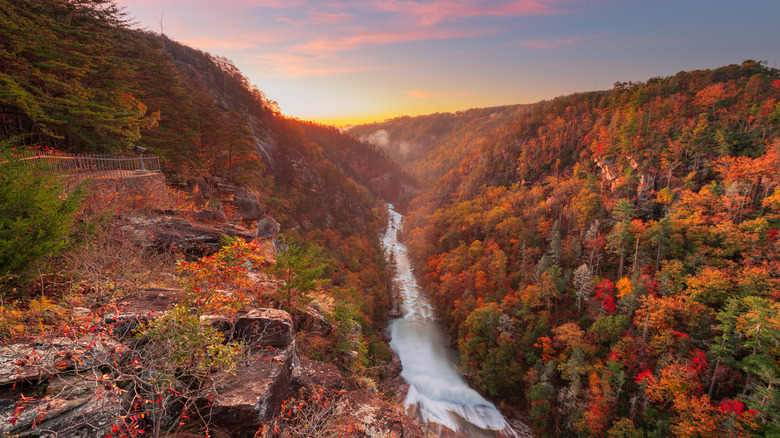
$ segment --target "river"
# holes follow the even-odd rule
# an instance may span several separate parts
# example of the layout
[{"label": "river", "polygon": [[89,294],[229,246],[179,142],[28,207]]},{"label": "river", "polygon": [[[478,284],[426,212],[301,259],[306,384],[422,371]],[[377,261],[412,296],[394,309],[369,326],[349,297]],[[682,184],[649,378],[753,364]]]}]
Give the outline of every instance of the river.
[{"label": "river", "polygon": [[393,255],[396,265],[395,280],[401,293],[403,317],[390,321],[388,328],[391,338],[390,346],[400,358],[403,368],[401,375],[409,386],[405,402],[406,408],[423,423],[436,423],[456,432],[456,436],[477,437],[516,436],[503,416],[494,405],[470,387],[456,366],[457,356],[447,345],[447,337],[435,319],[433,309],[414,277],[409,261],[406,248],[397,238],[403,223],[403,216],[396,211],[389,204],[389,221],[386,233],[382,236],[384,248]]}]

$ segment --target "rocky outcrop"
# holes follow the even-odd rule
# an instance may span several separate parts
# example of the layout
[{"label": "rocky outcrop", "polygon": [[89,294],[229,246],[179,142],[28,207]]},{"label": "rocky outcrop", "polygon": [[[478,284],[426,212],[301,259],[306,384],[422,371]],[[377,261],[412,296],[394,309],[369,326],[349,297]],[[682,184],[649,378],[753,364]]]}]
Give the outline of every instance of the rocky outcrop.
[{"label": "rocky outcrop", "polygon": [[257,232],[257,237],[265,239],[272,239],[280,232],[281,226],[276,220],[269,216],[257,220],[256,224]]},{"label": "rocky outcrop", "polygon": [[129,350],[128,346],[107,336],[97,335],[88,335],[73,339],[61,337],[7,345],[0,347],[0,436],[55,436],[82,437],[105,436],[110,432],[112,421],[120,415],[120,389],[100,381],[102,374],[101,369],[108,364],[121,362]]},{"label": "rocky outcrop", "polygon": [[314,388],[319,386],[334,390],[339,391],[345,388],[345,384],[343,376],[335,365],[323,363],[302,357],[299,362],[298,366],[293,370],[291,383],[291,387],[294,392],[298,391],[302,388]]},{"label": "rocky outcrop", "polygon": [[221,246],[221,240],[223,235],[242,238],[248,241],[254,240],[256,236],[255,232],[240,226],[228,224],[216,225],[209,225],[205,223],[192,221],[178,217],[124,217],[116,220],[120,229],[131,234],[140,245],[161,249],[169,249],[180,250],[190,254],[197,255],[209,254],[218,250]]},{"label": "rocky outcrop", "polygon": [[222,182],[216,177],[212,183],[216,185],[217,193],[223,205],[231,207],[240,219],[245,222],[253,222],[265,217],[265,213],[256,194],[245,188]]},{"label": "rocky outcrop", "polygon": [[216,395],[210,400],[201,400],[205,416],[214,426],[232,436],[251,435],[265,423],[272,419],[279,413],[282,402],[287,398],[293,370],[298,360],[296,344],[292,343],[283,348],[263,347],[250,349],[233,374],[219,384],[216,390]]},{"label": "rocky outcrop", "polygon": [[[24,390],[20,388],[10,389],[0,392],[0,436],[39,437],[58,437],[85,438],[111,436],[112,425],[121,413],[119,400],[117,394],[107,391],[99,391],[102,386],[79,376],[56,376],[46,382],[42,395],[35,397],[23,397]],[[29,396],[33,391],[27,391]]]},{"label": "rocky outcrop", "polygon": [[217,315],[206,315],[201,317],[202,321],[210,324],[225,334],[228,340],[240,340],[246,345],[252,347],[266,346],[285,347],[294,343],[295,335],[292,317],[287,312],[276,309],[255,309],[248,312],[240,312],[236,314],[227,316]]},{"label": "rocky outcrop", "polygon": [[602,173],[602,177],[609,186],[610,190],[614,191],[618,178],[620,175],[620,170],[613,160],[608,158],[600,157],[594,158],[594,162],[599,169],[600,169]]},{"label": "rocky outcrop", "polygon": [[374,393],[364,389],[345,391],[346,385],[344,380],[336,366],[304,358],[301,358],[298,366],[294,369],[292,374],[291,389],[297,393],[312,393],[318,388],[323,388],[332,393],[336,392],[340,395],[335,399],[337,404],[332,414],[336,417],[345,418],[352,422],[369,437],[406,437],[421,438],[425,436],[421,428],[414,421],[395,406],[388,403]]},{"label": "rocky outcrop", "polygon": [[111,327],[113,335],[122,338],[133,333],[138,324],[158,317],[181,301],[181,297],[183,293],[182,289],[166,288],[150,288],[140,290],[126,296],[104,309],[103,323]]},{"label": "rocky outcrop", "polygon": [[66,337],[40,339],[24,343],[11,344],[0,347],[0,386],[26,382],[31,383],[39,383],[47,381],[51,375],[64,371],[75,370],[95,369],[104,364],[119,360],[127,350],[127,346],[112,338],[95,335],[87,335],[74,340]]},{"label": "rocky outcrop", "polygon": [[345,395],[339,408],[341,415],[347,416],[361,425],[367,436],[393,438],[424,438],[425,435],[420,427],[409,417],[392,405],[382,400],[372,393],[364,389],[350,391]]},{"label": "rocky outcrop", "polygon": [[255,199],[236,196],[231,204],[243,222],[254,222],[266,217],[265,213],[259,202]]},{"label": "rocky outcrop", "polygon": [[[333,415],[353,422],[369,436],[398,437],[423,437],[421,429],[401,411],[367,390],[349,391],[337,366],[299,357],[292,317],[286,312],[276,309],[254,309],[226,316],[214,315],[200,317],[201,321],[212,325],[226,334],[228,339],[239,340],[246,345],[242,358],[232,373],[213,376],[214,392],[196,401],[202,416],[209,424],[214,436],[240,437],[253,435],[279,415],[283,402],[296,392],[324,387],[335,394]],[[104,334],[71,340],[66,338],[0,347],[0,435],[49,436],[89,437],[110,435],[114,423],[127,412],[130,402],[123,399],[122,385],[105,378],[100,371],[102,364],[117,365],[131,348],[149,348],[149,345],[125,344]],[[96,324],[110,324],[112,329],[102,331],[116,336],[131,334],[138,321],[153,319],[162,315],[181,300],[181,291],[176,289],[150,288],[124,297],[113,306],[109,315],[96,320]],[[177,415],[173,404],[169,413],[173,419]]]},{"label": "rocky outcrop", "polygon": [[654,176],[646,174],[641,174],[639,182],[637,188],[637,199],[648,199],[655,187],[656,180]]},{"label": "rocky outcrop", "polygon": [[200,222],[212,225],[221,225],[229,223],[227,216],[222,211],[208,210],[158,210],[156,213],[163,216],[181,217],[191,221]]}]

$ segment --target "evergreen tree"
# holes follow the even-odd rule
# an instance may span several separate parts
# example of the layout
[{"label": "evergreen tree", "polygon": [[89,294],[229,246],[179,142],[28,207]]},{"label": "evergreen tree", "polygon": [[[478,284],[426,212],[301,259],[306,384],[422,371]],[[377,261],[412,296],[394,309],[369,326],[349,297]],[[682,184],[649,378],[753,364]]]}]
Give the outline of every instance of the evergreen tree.
[{"label": "evergreen tree", "polygon": [[32,269],[45,258],[56,254],[70,244],[69,235],[82,199],[81,190],[65,194],[61,181],[55,176],[29,163],[15,159],[7,154],[0,166],[0,282],[23,283],[31,273]]}]

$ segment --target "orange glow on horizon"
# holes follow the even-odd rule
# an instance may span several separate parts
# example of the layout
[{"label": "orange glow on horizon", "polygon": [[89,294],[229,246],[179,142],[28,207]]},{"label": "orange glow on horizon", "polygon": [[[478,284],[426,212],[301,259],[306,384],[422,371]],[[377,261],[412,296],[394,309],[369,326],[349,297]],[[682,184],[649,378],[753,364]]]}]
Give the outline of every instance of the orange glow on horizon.
[{"label": "orange glow on horizon", "polygon": [[365,116],[339,117],[328,117],[312,119],[313,122],[328,125],[334,126],[338,128],[344,128],[357,125],[366,124],[385,121],[385,120],[397,117],[398,116],[386,117],[370,115]]}]

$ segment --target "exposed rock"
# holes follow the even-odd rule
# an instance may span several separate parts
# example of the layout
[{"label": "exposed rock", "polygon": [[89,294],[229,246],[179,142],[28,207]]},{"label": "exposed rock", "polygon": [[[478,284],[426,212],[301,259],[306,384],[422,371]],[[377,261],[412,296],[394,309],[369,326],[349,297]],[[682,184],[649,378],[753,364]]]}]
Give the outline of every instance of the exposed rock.
[{"label": "exposed rock", "polygon": [[96,437],[109,436],[111,429],[111,422],[120,415],[120,401],[118,395],[103,391],[102,396],[98,396],[96,382],[91,382],[76,376],[68,376],[63,378],[55,377],[49,381],[42,395],[22,399],[23,391],[19,388],[0,393],[0,436],[29,436]]},{"label": "exposed rock", "polygon": [[115,336],[124,337],[133,331],[140,322],[157,318],[181,301],[182,290],[167,288],[149,288],[144,290],[140,290],[124,297],[112,305],[110,311],[104,316],[103,322],[111,326]]},{"label": "exposed rock", "polygon": [[245,197],[236,196],[232,201],[231,205],[240,217],[242,221],[249,222],[257,221],[266,217],[263,209],[257,200]]},{"label": "exposed rock", "polygon": [[293,317],[296,331],[303,331],[320,335],[325,336],[329,335],[332,331],[333,327],[325,318],[319,310],[317,309],[315,304],[299,310],[294,313]]},{"label": "exposed rock", "polygon": [[344,389],[344,380],[339,370],[335,365],[324,363],[301,357],[298,365],[293,369],[291,385],[293,391],[297,391],[303,388],[311,388],[319,386],[334,390],[340,390]]},{"label": "exposed rock", "polygon": [[412,419],[389,404],[366,390],[349,391],[343,399],[340,408],[340,413],[360,423],[364,427],[366,435],[372,437],[403,438],[424,438],[425,435],[420,427]]},{"label": "exposed rock", "polygon": [[216,394],[207,406],[208,400],[202,400],[207,418],[218,428],[236,437],[258,430],[262,424],[271,420],[278,414],[282,403],[287,398],[292,372],[298,360],[296,346],[294,342],[282,349],[269,348],[251,348],[246,357],[239,365],[234,374],[217,386]]},{"label": "exposed rock", "polygon": [[594,163],[598,166],[602,173],[604,180],[609,184],[610,190],[614,190],[619,176],[619,170],[615,164],[613,160],[607,158],[599,157],[594,158]]},{"label": "exposed rock", "polygon": [[276,221],[266,215],[258,197],[254,192],[244,187],[224,183],[219,180],[215,179],[216,187],[218,195],[222,203],[227,207],[231,208],[244,223],[252,223],[260,221],[267,218],[275,223]]},{"label": "exposed rock", "polygon": [[386,376],[379,382],[379,387],[383,393],[394,395],[394,401],[399,405],[403,405],[409,389],[409,386],[400,374],[403,368],[401,361],[395,352],[390,350],[391,360],[381,365],[379,370]]},{"label": "exposed rock", "polygon": [[88,317],[92,310],[86,307],[82,307],[78,306],[80,307],[73,307],[71,310],[72,314],[76,317],[80,318],[84,318]]},{"label": "exposed rock", "polygon": [[129,314],[143,314],[141,315],[153,314],[158,315],[168,310],[181,301],[183,290],[174,288],[148,288],[146,289],[137,291],[126,296],[117,301],[115,305],[122,313]]},{"label": "exposed rock", "polygon": [[270,239],[276,236],[280,232],[281,226],[274,218],[267,216],[256,221],[257,233],[257,237],[266,239]]},{"label": "exposed rock", "polygon": [[46,380],[54,374],[72,369],[81,370],[98,367],[103,364],[119,360],[127,350],[127,347],[116,340],[99,335],[87,335],[75,340],[64,337],[37,340],[26,343],[11,344],[0,347],[0,386],[14,384],[18,382],[41,382]]},{"label": "exposed rock", "polygon": [[126,217],[118,220],[120,229],[131,233],[139,243],[145,246],[163,249],[177,249],[197,255],[212,253],[221,247],[221,239],[223,235],[242,238],[248,241],[253,241],[257,233],[240,226],[227,224],[214,226],[199,222],[194,222],[183,218],[169,217],[158,217],[154,218],[140,217]]},{"label": "exposed rock", "polygon": [[637,188],[637,199],[644,199],[648,198],[650,194],[655,187],[655,177],[651,175],[642,174]]},{"label": "exposed rock", "polygon": [[288,312],[276,309],[255,309],[248,312],[240,312],[232,316],[210,315],[202,316],[201,320],[210,324],[225,334],[229,340],[240,340],[250,347],[266,346],[287,346],[293,342],[295,335],[292,318]]},{"label": "exposed rock", "polygon": [[403,317],[404,315],[400,309],[394,307],[392,308],[391,308],[386,312],[387,318],[392,319],[397,319]]},{"label": "exposed rock", "polygon": [[221,211],[209,210],[160,210],[156,212],[161,215],[184,218],[192,221],[215,225],[227,224],[228,220],[225,214]]}]

